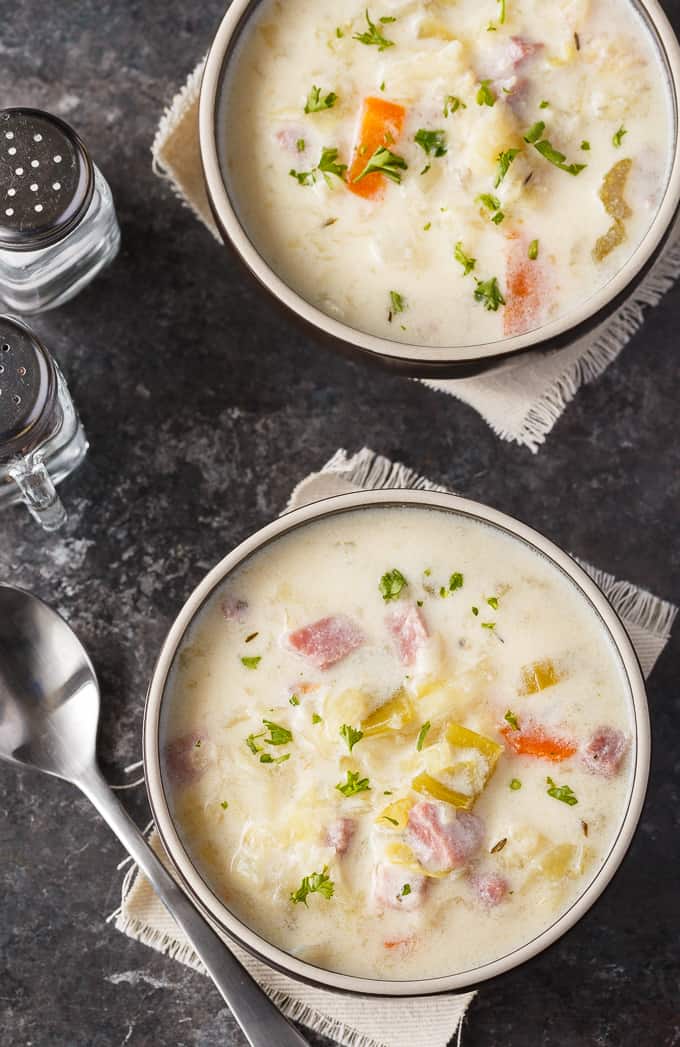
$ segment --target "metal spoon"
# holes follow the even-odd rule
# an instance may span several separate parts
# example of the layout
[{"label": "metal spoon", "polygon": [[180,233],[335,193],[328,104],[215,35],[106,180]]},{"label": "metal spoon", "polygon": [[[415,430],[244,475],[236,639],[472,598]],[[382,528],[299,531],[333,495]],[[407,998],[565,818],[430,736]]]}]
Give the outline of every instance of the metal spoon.
[{"label": "metal spoon", "polygon": [[0,586],[0,757],[59,777],[76,785],[88,797],[150,881],[159,897],[191,942],[252,1047],[309,1047],[308,1043],[286,1019],[246,971],[167,872],[105,782],[96,763],[95,747],[100,704],[97,677],[86,651],[67,623],[41,600],[23,590],[9,586]]}]

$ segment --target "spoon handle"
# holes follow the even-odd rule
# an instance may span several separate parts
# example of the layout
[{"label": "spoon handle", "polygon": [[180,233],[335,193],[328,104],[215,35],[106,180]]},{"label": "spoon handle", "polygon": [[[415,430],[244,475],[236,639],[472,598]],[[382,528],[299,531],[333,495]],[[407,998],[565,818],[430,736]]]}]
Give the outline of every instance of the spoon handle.
[{"label": "spoon handle", "polygon": [[93,804],[149,880],[160,899],[189,939],[235,1018],[250,1047],[309,1047],[309,1043],[287,1020],[227,947],[168,873],[113,793],[97,768],[93,766],[76,783]]}]

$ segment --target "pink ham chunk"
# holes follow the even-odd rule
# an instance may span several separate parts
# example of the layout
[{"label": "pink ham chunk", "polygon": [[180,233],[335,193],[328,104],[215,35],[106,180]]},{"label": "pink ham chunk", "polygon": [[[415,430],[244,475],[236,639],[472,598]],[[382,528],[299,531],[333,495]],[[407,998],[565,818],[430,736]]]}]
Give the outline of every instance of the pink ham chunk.
[{"label": "pink ham chunk", "polygon": [[215,754],[214,745],[202,735],[191,733],[177,738],[165,746],[165,768],[170,781],[174,785],[189,785],[198,780],[205,772],[214,760]]},{"label": "pink ham chunk", "polygon": [[[385,863],[378,863],[374,869],[372,887],[372,894],[376,909],[380,911],[387,908],[409,912],[419,909],[422,904],[428,884],[427,878],[404,867]],[[405,893],[403,889],[408,885]]]},{"label": "pink ham chunk", "polygon": [[629,738],[618,729],[607,726],[601,726],[594,732],[583,753],[583,761],[588,770],[604,777],[610,778],[618,773],[629,745]]},{"label": "pink ham chunk", "polygon": [[484,908],[489,909],[495,907],[505,900],[508,893],[508,884],[504,877],[496,873],[488,873],[474,877],[471,884],[480,903]]},{"label": "pink ham chunk", "polygon": [[354,819],[346,817],[340,817],[329,825],[325,834],[325,840],[328,846],[332,847],[338,857],[344,856],[348,849],[356,829],[356,823]]},{"label": "pink ham chunk", "polygon": [[484,834],[484,824],[479,817],[471,813],[455,809],[446,804],[421,801],[410,810],[405,836],[405,841],[422,867],[431,872],[444,872],[466,865],[480,848]]},{"label": "pink ham chunk", "polygon": [[408,666],[413,665],[419,651],[427,641],[428,635],[426,624],[420,610],[415,604],[403,603],[393,608],[386,616],[386,624],[394,642],[401,662]]},{"label": "pink ham chunk", "polygon": [[494,47],[492,52],[487,55],[483,64],[483,78],[492,79],[499,87],[508,86],[507,81],[511,78],[525,65],[527,61],[542,50],[545,45],[530,41],[518,36],[513,36]]},{"label": "pink ham chunk", "polygon": [[340,661],[365,642],[363,633],[357,624],[346,616],[340,614],[323,618],[288,634],[287,641],[289,646],[316,667],[324,671]]},{"label": "pink ham chunk", "polygon": [[222,614],[226,621],[235,621],[242,624],[246,619],[248,608],[248,602],[232,595],[228,595],[222,601],[220,606]]}]

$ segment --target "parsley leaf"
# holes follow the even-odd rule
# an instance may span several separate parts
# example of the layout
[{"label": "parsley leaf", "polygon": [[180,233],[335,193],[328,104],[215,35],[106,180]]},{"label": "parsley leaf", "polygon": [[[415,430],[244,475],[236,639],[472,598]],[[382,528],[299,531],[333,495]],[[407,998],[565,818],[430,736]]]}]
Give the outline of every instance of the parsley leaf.
[{"label": "parsley leaf", "polygon": [[545,109],[549,108],[550,104],[550,102],[546,100],[544,100],[540,103],[539,108],[541,109]]},{"label": "parsley leaf", "polygon": [[476,98],[477,104],[480,106],[484,106],[493,107],[496,102],[496,97],[490,86],[492,80],[482,80]]},{"label": "parsley leaf", "polygon": [[456,244],[454,255],[455,260],[459,262],[463,266],[464,272],[463,276],[466,276],[473,271],[476,265],[476,259],[466,254],[463,248],[462,240]]},{"label": "parsley leaf", "polygon": [[509,788],[513,791],[517,791],[522,788],[522,784],[519,779],[513,778],[509,784]]},{"label": "parsley leaf", "polygon": [[240,660],[244,667],[248,669],[253,670],[257,668],[261,660],[261,656],[242,656]]},{"label": "parsley leaf", "polygon": [[339,791],[346,797],[350,797],[364,791],[370,791],[369,778],[359,779],[359,772],[357,772],[347,770],[347,781],[344,783],[338,783],[335,788]]},{"label": "parsley leaf", "polygon": [[348,166],[337,162],[338,154],[338,149],[324,147],[318,165],[318,170],[325,174],[334,174],[342,179]]},{"label": "parsley leaf", "polygon": [[306,146],[305,139],[301,138],[296,141],[296,148],[298,152],[303,152]]},{"label": "parsley leaf", "polygon": [[496,596],[492,596],[486,599],[487,604],[495,610],[498,610],[499,604],[498,598]]},{"label": "parsley leaf", "polygon": [[314,84],[308,95],[304,110],[306,114],[318,112],[332,108],[337,100],[337,95],[333,92],[328,93],[323,99],[321,96],[321,89]]},{"label": "parsley leaf", "polygon": [[306,186],[314,184],[316,180],[314,169],[306,172],[301,172],[297,171],[292,167],[289,172],[289,176],[296,178],[298,182],[301,186]]},{"label": "parsley leaf", "polygon": [[[367,8],[364,14],[368,25],[368,30],[361,33],[354,34],[353,39],[368,46],[377,46],[380,52],[394,45],[394,42],[384,37],[379,28],[372,22]],[[385,24],[385,19],[381,18],[381,23]],[[388,17],[387,21],[394,20]]]},{"label": "parsley leaf", "polygon": [[498,225],[504,220],[505,215],[500,209],[501,204],[499,199],[491,194],[480,194],[476,199],[476,201],[482,203],[485,208],[492,212],[496,212],[491,216],[491,221]]},{"label": "parsley leaf", "polygon": [[422,750],[425,739],[431,727],[430,721],[426,721],[421,727],[417,737],[416,748],[419,752]]},{"label": "parsley leaf", "polygon": [[372,172],[381,173],[397,184],[401,183],[401,176],[400,171],[408,168],[406,161],[401,157],[393,153],[384,146],[380,146],[374,152],[363,171],[352,181],[356,183]]},{"label": "parsley leaf", "polygon": [[[399,314],[404,311],[406,307],[404,298],[401,294],[395,291],[390,291],[391,308],[388,315],[388,321],[392,322],[393,315]],[[403,579],[399,572],[395,569],[392,573],[392,575],[396,574]],[[382,579],[380,584],[382,585]]]},{"label": "parsley leaf", "polygon": [[270,733],[270,737],[264,739],[266,743],[277,746],[289,743],[294,739],[291,731],[267,719],[261,720]]},{"label": "parsley leaf", "polygon": [[615,148],[621,148],[623,142],[623,138],[629,133],[622,125],[616,132],[613,136],[612,141]]},{"label": "parsley leaf", "polygon": [[591,145],[589,141],[587,140],[583,140],[580,147],[582,151],[590,151],[591,149]]},{"label": "parsley leaf", "polygon": [[411,894],[411,887],[409,883],[405,883],[402,887],[401,890],[397,896],[397,900],[401,900],[402,898],[407,896]]},{"label": "parsley leaf", "polygon": [[491,630],[495,629],[497,623],[493,622],[481,622],[482,628],[488,629],[486,630]]},{"label": "parsley leaf", "polygon": [[228,801],[224,800],[220,803],[221,808],[224,810],[228,809],[229,806]]},{"label": "parsley leaf", "polygon": [[315,713],[312,714],[312,724],[315,725],[319,723],[323,722],[323,720],[321,716],[315,712]]},{"label": "parsley leaf", "polygon": [[528,250],[528,258],[533,261],[537,261],[539,254],[539,240],[535,238],[530,244]]},{"label": "parsley leaf", "polygon": [[256,740],[264,737],[265,732],[256,735],[251,733],[245,740],[245,742],[249,749],[254,754],[261,752],[263,747],[256,744]]},{"label": "parsley leaf", "polygon": [[532,126],[524,137],[524,140],[529,144],[534,144],[540,140],[545,130],[546,125],[544,121],[539,121]]},{"label": "parsley leaf", "polygon": [[279,757],[275,758],[268,753],[262,753],[259,758],[261,763],[266,764],[278,764],[282,763],[286,761],[290,758],[290,753],[284,754]]},{"label": "parsley leaf", "polygon": [[344,723],[339,730],[340,735],[344,738],[348,746],[350,753],[355,745],[363,738],[363,732]]},{"label": "parsley leaf", "polygon": [[327,899],[332,898],[334,891],[334,884],[328,875],[328,867],[325,865],[321,873],[316,872],[302,879],[300,887],[289,896],[294,905],[301,902],[308,906],[307,898],[311,893],[319,893]]},{"label": "parsley leaf", "polygon": [[478,616],[479,614],[479,608],[475,606],[472,606],[471,611],[474,616]]},{"label": "parsley leaf", "polygon": [[466,109],[467,105],[457,96],[450,95],[445,98],[443,110],[444,117],[448,117],[450,115],[455,113],[460,109]]},{"label": "parsley leaf", "polygon": [[508,710],[505,715],[504,718],[514,731],[519,731],[520,729],[519,722],[517,716],[510,710]]},{"label": "parsley leaf", "polygon": [[497,312],[500,305],[505,305],[506,301],[500,289],[497,278],[493,277],[492,279],[486,281],[482,281],[476,278],[476,288],[474,294],[475,301],[482,303],[487,311]]},{"label": "parsley leaf", "polygon": [[299,706],[300,702],[299,697],[295,694],[293,694],[289,699],[289,703],[293,706]]},{"label": "parsley leaf", "polygon": [[566,785],[560,786],[556,785],[552,778],[548,777],[546,781],[548,785],[547,794],[552,797],[571,806],[576,805],[578,801],[570,786]]},{"label": "parsley leaf", "polygon": [[463,574],[459,572],[455,572],[450,576],[449,583],[449,591],[453,592],[463,587],[464,579]]},{"label": "parsley leaf", "polygon": [[587,165],[583,164],[568,164],[566,156],[558,150],[554,148],[550,141],[542,137],[546,126],[544,121],[539,121],[531,127],[525,136],[525,141],[530,144],[547,160],[555,166],[569,174],[575,176],[585,169]]},{"label": "parsley leaf", "polygon": [[444,130],[428,130],[420,128],[414,136],[414,141],[421,147],[428,156],[442,157],[447,154],[446,138],[446,134]]},{"label": "parsley leaf", "polygon": [[512,148],[506,151],[502,151],[497,157],[498,171],[495,183],[495,188],[499,187],[503,181],[511,165],[521,150],[516,148]]},{"label": "parsley leaf", "polygon": [[[395,568],[383,575],[380,580],[378,588],[385,602],[397,599],[402,591],[408,584],[407,580],[399,570]],[[395,311],[399,312],[403,310],[395,308]]]}]

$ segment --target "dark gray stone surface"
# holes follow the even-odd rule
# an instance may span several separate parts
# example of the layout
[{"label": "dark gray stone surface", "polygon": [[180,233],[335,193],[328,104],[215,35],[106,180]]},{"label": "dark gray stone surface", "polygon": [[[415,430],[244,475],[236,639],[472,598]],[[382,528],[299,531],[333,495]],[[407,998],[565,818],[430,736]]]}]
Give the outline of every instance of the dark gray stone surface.
[{"label": "dark gray stone surface", "polygon": [[[498,441],[473,410],[414,384],[345,362],[297,332],[151,172],[149,148],[159,113],[207,46],[223,0],[188,5],[177,0],[72,0],[68,3],[0,0],[0,97],[4,104],[34,104],[63,114],[78,127],[113,186],[123,232],[123,251],[113,267],[69,306],[34,321],[65,369],[93,445],[86,463],[62,488],[71,516],[65,534],[45,538],[22,510],[10,510],[1,519],[0,575],[34,590],[66,614],[92,653],[103,689],[102,763],[111,782],[121,782],[123,766],[139,758],[143,699],[150,671],[165,629],[195,583],[230,547],[280,511],[293,484],[342,445],[352,450],[366,444],[455,488],[525,519],[580,556],[672,600],[679,592],[678,316],[680,287],[648,317],[645,328],[598,382],[580,392],[539,455]],[[14,1047],[235,1046],[244,1042],[208,981],[118,934],[103,918],[118,905],[120,848],[89,806],[66,785],[0,767],[0,1040]],[[465,1026],[464,1047],[627,1047],[680,1045],[679,843],[680,639],[676,633],[649,684],[655,746],[651,784],[641,827],[621,871],[599,905],[549,954],[477,995]],[[148,818],[143,795],[126,794],[125,802],[141,824]],[[680,1],[665,0],[676,26],[680,26]]]}]

